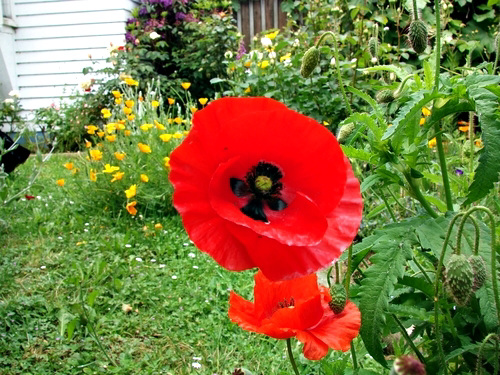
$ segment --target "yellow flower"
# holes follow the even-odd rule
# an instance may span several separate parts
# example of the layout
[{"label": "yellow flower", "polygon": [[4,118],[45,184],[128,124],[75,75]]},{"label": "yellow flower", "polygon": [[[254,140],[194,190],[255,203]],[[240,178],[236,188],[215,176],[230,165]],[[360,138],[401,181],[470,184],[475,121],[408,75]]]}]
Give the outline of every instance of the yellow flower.
[{"label": "yellow flower", "polygon": [[419,122],[421,126],[425,124],[426,120],[425,117],[422,117]]},{"label": "yellow flower", "polygon": [[124,133],[125,136],[130,136],[131,134],[131,130],[125,130]]},{"label": "yellow flower", "polygon": [[138,202],[135,201],[127,203],[126,208],[129,214],[134,215],[138,214],[137,213],[137,209],[134,207],[138,204],[136,203]]},{"label": "yellow flower", "polygon": [[469,126],[467,125],[465,126],[459,126],[459,131],[464,132],[468,132],[469,130]]},{"label": "yellow flower", "polygon": [[481,139],[476,139],[474,143],[476,147],[481,148],[483,147],[483,143]]},{"label": "yellow flower", "polygon": [[97,181],[97,174],[95,170],[93,169],[91,169],[89,173],[89,177],[90,181],[95,182]]},{"label": "yellow flower", "polygon": [[431,148],[437,147],[436,146],[437,142],[436,139],[437,138],[432,138],[428,143],[428,147]]},{"label": "yellow flower", "polygon": [[142,124],[140,127],[141,130],[145,132],[146,132],[152,128],[154,127],[154,125],[149,123],[145,123],[147,124]]},{"label": "yellow flower", "polygon": [[250,93],[251,91],[251,89],[249,85],[244,91],[244,93]]},{"label": "yellow flower", "polygon": [[157,100],[153,100],[151,103],[151,104],[153,108],[157,108],[159,106],[159,102]]},{"label": "yellow flower", "polygon": [[98,129],[98,127],[94,125],[87,125],[87,133],[92,135],[95,134]]},{"label": "yellow flower", "polygon": [[286,60],[290,60],[291,58],[291,53],[288,53],[280,57],[280,62],[282,62]]},{"label": "yellow flower", "polygon": [[125,127],[124,123],[118,122],[120,123],[115,123],[116,129],[119,130],[124,130],[125,128]]},{"label": "yellow flower", "polygon": [[114,135],[110,135],[106,136],[106,139],[110,142],[115,142],[116,140],[116,134],[112,134]]},{"label": "yellow flower", "polygon": [[101,112],[103,116],[103,118],[107,118],[111,117],[111,113],[109,109],[105,108],[104,107],[101,111]]},{"label": "yellow flower", "polygon": [[97,135],[102,138],[105,134],[105,132],[103,131],[99,131],[98,130]]},{"label": "yellow flower", "polygon": [[189,131],[183,131],[183,135],[185,135],[185,136],[189,134]]},{"label": "yellow flower", "polygon": [[166,127],[162,124],[160,123],[156,120],[154,120],[154,123],[157,129],[160,130],[166,130]]},{"label": "yellow flower", "polygon": [[279,30],[276,31],[271,33],[266,34],[265,37],[266,37],[272,40],[275,39],[279,32]]},{"label": "yellow flower", "polygon": [[124,159],[126,155],[126,153],[122,152],[118,152],[118,151],[114,153],[115,158],[120,161]]},{"label": "yellow flower", "polygon": [[125,102],[125,106],[129,108],[132,108],[134,105],[134,101],[132,100],[126,100]]},{"label": "yellow flower", "polygon": [[168,157],[164,157],[164,164],[165,168],[169,168],[170,166],[170,158]]},{"label": "yellow flower", "polygon": [[205,106],[208,101],[208,98],[199,98],[199,103],[203,106]]},{"label": "yellow flower", "polygon": [[76,175],[80,170],[79,168],[74,168],[72,171],[72,175]]},{"label": "yellow flower", "polygon": [[106,164],[105,166],[105,170],[104,168],[103,173],[107,173],[110,174],[115,172],[119,170],[120,168],[117,166],[111,166],[110,164]]},{"label": "yellow flower", "polygon": [[160,230],[164,228],[163,227],[161,223],[156,223],[154,226],[154,227],[156,230]]},{"label": "yellow flower", "polygon": [[182,82],[181,85],[184,90],[188,90],[190,88],[191,84],[192,83],[186,82]]},{"label": "yellow flower", "polygon": [[163,142],[167,142],[172,138],[172,134],[162,134],[159,136],[160,138]]},{"label": "yellow flower", "polygon": [[139,82],[131,78],[128,77],[124,79],[125,83],[130,86],[138,86]]},{"label": "yellow flower", "polygon": [[131,114],[132,113],[132,109],[128,107],[124,107],[123,110],[123,112],[127,115]]},{"label": "yellow flower", "polygon": [[193,115],[198,109],[195,107],[190,107],[190,110]]},{"label": "yellow flower", "polygon": [[106,125],[106,129],[107,133],[111,134],[112,133],[116,130],[117,126],[116,127],[117,123],[109,123]]},{"label": "yellow flower", "polygon": [[124,73],[120,73],[120,77],[119,75],[120,80],[126,81],[124,80],[128,79],[132,79],[133,78],[129,75]]},{"label": "yellow flower", "polygon": [[325,126],[329,126],[330,125],[329,122],[325,121],[323,121],[323,125]]},{"label": "yellow flower", "polygon": [[127,199],[129,199],[135,196],[137,192],[137,186],[138,185],[134,184],[130,186],[129,189],[125,190],[125,194]]},{"label": "yellow flower", "polygon": [[175,99],[171,98],[168,98],[168,101],[169,105],[173,105],[175,103]]},{"label": "yellow flower", "polygon": [[102,152],[100,150],[94,149],[89,151],[91,159],[94,161],[98,161],[102,159]]},{"label": "yellow flower", "polygon": [[123,172],[117,172],[112,175],[113,178],[112,178],[111,182],[116,182],[114,181],[122,180],[123,177],[125,173]]},{"label": "yellow flower", "polygon": [[430,116],[431,112],[428,108],[424,107],[422,107],[422,114],[427,117],[428,116]]},{"label": "yellow flower", "polygon": [[249,60],[245,61],[244,65],[246,68],[250,68],[252,62],[250,61],[252,60]]},{"label": "yellow flower", "polygon": [[117,99],[121,98],[121,92],[117,90],[112,90],[114,91],[111,91],[114,97]]},{"label": "yellow flower", "polygon": [[258,66],[262,69],[264,69],[268,67],[269,65],[269,61],[267,60],[263,60],[263,61],[258,63]]},{"label": "yellow flower", "polygon": [[72,162],[68,162],[63,165],[66,169],[71,170],[73,169],[74,165]]},{"label": "yellow flower", "polygon": [[144,153],[150,153],[152,152],[150,146],[146,145],[148,144],[138,143],[139,150]]},{"label": "yellow flower", "polygon": [[179,139],[183,137],[183,134],[179,132],[177,132],[173,134],[173,138],[175,139]]},{"label": "yellow flower", "polygon": [[180,125],[181,123],[182,125],[183,120],[181,119],[183,118],[177,117],[173,119],[174,122]]},{"label": "yellow flower", "polygon": [[65,184],[65,180],[63,179],[58,179],[56,182],[58,186],[63,187]]},{"label": "yellow flower", "polygon": [[133,121],[135,118],[135,114],[131,114],[127,116],[127,118],[129,121]]},{"label": "yellow flower", "polygon": [[92,145],[92,143],[90,141],[86,140],[85,143],[86,148],[90,148]]},{"label": "yellow flower", "polygon": [[123,99],[121,98],[116,98],[115,100],[115,104],[120,105],[122,103]]},{"label": "yellow flower", "polygon": [[141,181],[146,183],[147,182],[149,181],[149,177],[145,174],[141,174],[140,177]]}]

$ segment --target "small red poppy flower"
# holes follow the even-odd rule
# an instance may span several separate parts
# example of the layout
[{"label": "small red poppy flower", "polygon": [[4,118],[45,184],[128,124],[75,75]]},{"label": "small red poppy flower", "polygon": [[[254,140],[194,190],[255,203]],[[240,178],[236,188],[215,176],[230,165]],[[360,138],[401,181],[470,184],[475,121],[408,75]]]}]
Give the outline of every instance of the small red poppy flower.
[{"label": "small red poppy flower", "polygon": [[328,288],[317,285],[317,276],[313,274],[297,279],[274,282],[269,280],[259,271],[255,276],[254,302],[248,301],[231,291],[230,297],[229,318],[243,329],[267,335],[274,338],[283,339],[295,337],[304,344],[303,352],[305,357],[312,360],[319,360],[327,354],[329,349],[345,351],[349,350],[351,341],[358,335],[361,322],[360,312],[354,303],[348,301],[343,311],[336,315],[328,306],[331,299]]},{"label": "small red poppy flower", "polygon": [[26,200],[30,200],[35,199],[35,196],[29,195],[25,195]]},{"label": "small red poppy flower", "polygon": [[209,254],[225,268],[237,271],[257,267],[271,280],[283,280],[305,275],[331,264],[352,241],[358,229],[361,218],[362,204],[359,184],[335,137],[323,126],[314,120],[289,109],[281,103],[267,98],[222,98],[211,103],[194,114],[192,128],[184,141],[171,155],[170,179],[174,187],[173,202],[191,239],[199,249]]}]

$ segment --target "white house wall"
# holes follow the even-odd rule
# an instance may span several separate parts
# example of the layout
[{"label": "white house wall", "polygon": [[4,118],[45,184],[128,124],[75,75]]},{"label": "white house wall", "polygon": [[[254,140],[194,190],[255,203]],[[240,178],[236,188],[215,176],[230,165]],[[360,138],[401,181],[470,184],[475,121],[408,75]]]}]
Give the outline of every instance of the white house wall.
[{"label": "white house wall", "polygon": [[130,10],[139,2],[131,0],[12,0],[16,24],[15,41],[16,81],[21,97],[21,104],[25,110],[30,111],[56,103],[80,90],[79,83],[92,77],[92,75],[83,76],[82,69],[91,66],[95,69],[103,68],[109,53],[110,42],[114,45],[123,45],[125,22],[130,16]]}]

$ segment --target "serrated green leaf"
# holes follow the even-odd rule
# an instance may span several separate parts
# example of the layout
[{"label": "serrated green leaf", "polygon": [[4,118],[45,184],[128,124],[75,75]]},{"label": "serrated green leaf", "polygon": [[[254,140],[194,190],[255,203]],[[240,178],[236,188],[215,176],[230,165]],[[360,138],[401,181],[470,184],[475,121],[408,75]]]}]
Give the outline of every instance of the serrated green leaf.
[{"label": "serrated green leaf", "polygon": [[392,305],[390,304],[387,309],[387,312],[397,315],[399,317],[404,317],[412,319],[416,319],[432,323],[434,320],[433,312],[427,311],[424,309],[411,306],[403,305]]},{"label": "serrated green leaf", "polygon": [[374,154],[364,150],[358,149],[352,146],[341,145],[341,147],[344,153],[348,158],[352,158],[364,161],[369,162],[374,155]]},{"label": "serrated green leaf", "polygon": [[394,73],[400,80],[402,80],[409,74],[405,70],[398,67],[394,65],[379,65],[377,66],[369,67],[361,70],[364,72],[371,72],[386,71]]},{"label": "serrated green leaf", "polygon": [[[381,108],[375,100],[367,94],[353,87],[347,86],[347,90],[353,93],[361,98],[367,102],[372,108],[374,112],[378,122],[380,126],[387,127],[387,124],[383,116],[383,112]],[[376,138],[379,139],[381,138]]]},{"label": "serrated green leaf", "polygon": [[[361,126],[357,126],[357,133],[363,131],[367,127],[370,129],[374,136],[377,141],[382,137],[383,133],[383,129],[379,126],[377,124],[373,118],[369,114],[365,113],[354,113],[343,121],[339,126],[340,127],[345,124],[352,123],[358,124]],[[355,136],[354,133],[350,138],[349,142],[346,144],[352,144],[354,140]]]},{"label": "serrated green leaf", "polygon": [[424,77],[425,87],[427,90],[431,90],[433,86],[434,82],[434,75],[431,67],[428,61],[424,61],[423,65],[424,71]]},{"label": "serrated green leaf", "polygon": [[378,182],[382,180],[381,176],[380,176],[377,174],[373,174],[369,176],[363,179],[363,180],[360,187],[361,187],[361,192],[363,193],[365,192],[371,187]]},{"label": "serrated green leaf", "polygon": [[412,287],[421,291],[425,294],[430,297],[433,297],[434,293],[434,289],[433,285],[428,282],[424,279],[419,277],[408,276],[404,276],[400,281],[400,284]]}]

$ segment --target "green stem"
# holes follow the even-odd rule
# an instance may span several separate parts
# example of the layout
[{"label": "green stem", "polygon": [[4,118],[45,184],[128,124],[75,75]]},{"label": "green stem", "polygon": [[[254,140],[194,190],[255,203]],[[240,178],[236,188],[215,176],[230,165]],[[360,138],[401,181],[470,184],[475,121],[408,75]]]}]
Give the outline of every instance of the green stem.
[{"label": "green stem", "polygon": [[395,321],[399,327],[402,335],[408,344],[412,349],[415,353],[421,362],[424,364],[426,363],[424,356],[422,354],[415,345],[409,336],[405,328],[401,322],[397,317],[395,314],[391,314],[392,317]]},{"label": "green stem", "polygon": [[442,138],[442,133],[440,130],[440,121],[434,123],[434,128],[436,135],[436,143],[439,160],[442,175],[443,185],[445,192],[445,198],[448,211],[453,211],[453,207],[452,196],[447,166],[444,150]]},{"label": "green stem", "polygon": [[496,38],[495,41],[497,41],[496,49],[495,51],[495,55],[496,55],[492,73],[494,75],[496,74],[496,70],[498,65],[500,52],[500,32],[499,30]]},{"label": "green stem", "polygon": [[498,367],[497,369],[498,361],[498,346],[499,338],[496,334],[492,333],[489,333],[482,342],[479,349],[477,362],[475,371],[474,375],[481,375],[482,373],[482,354],[484,347],[489,340],[493,338],[496,339],[497,353],[497,360],[495,364],[495,374],[497,373]]},{"label": "green stem", "polygon": [[296,375],[300,375],[298,370],[294,359],[292,350],[291,345],[291,339],[289,338],[286,340],[287,344],[287,350],[289,358],[290,361],[295,374]]},{"label": "green stem", "polygon": [[435,0],[435,8],[436,30],[436,41],[435,52],[436,56],[435,67],[435,79],[434,90],[437,92],[439,89],[440,60],[441,46],[441,36],[440,13],[440,0]]},{"label": "green stem", "polygon": [[414,21],[418,20],[419,19],[418,16],[418,12],[417,1],[415,0],[413,0],[413,13]]},{"label": "green stem", "polygon": [[469,151],[470,153],[469,158],[470,156],[469,165],[469,176],[472,176],[474,163],[474,112],[469,112],[469,133],[468,131],[470,146]]},{"label": "green stem", "polygon": [[393,222],[397,222],[397,220],[389,204],[382,191],[380,191],[380,195],[390,215]]},{"label": "green stem", "polygon": [[425,270],[421,264],[419,263],[415,257],[413,257],[413,260],[414,262],[422,273],[424,277],[430,285],[432,282],[430,278],[427,274]]},{"label": "green stem", "polygon": [[351,341],[350,347],[352,359],[353,367],[354,372],[352,373],[357,374],[358,372],[358,366],[356,352],[353,342]]},{"label": "green stem", "polygon": [[435,277],[434,294],[434,306],[435,328],[435,337],[438,349],[438,354],[443,370],[443,374],[447,375],[447,368],[442,345],[441,334],[439,324],[439,320],[440,316],[439,311],[439,296],[440,284],[441,272],[443,264],[444,256],[446,252],[451,235],[453,227],[458,218],[464,214],[460,213],[455,215],[449,224],[447,233],[444,241],[437,268]]},{"label": "green stem", "polygon": [[427,201],[409,173],[410,172],[404,172],[404,175],[408,183],[411,190],[415,196],[416,199],[420,202],[423,207],[432,218],[437,218],[438,214],[435,212]]},{"label": "green stem", "polygon": [[352,251],[353,245],[351,244],[348,248],[348,260],[346,274],[345,279],[345,283],[346,295],[349,296],[349,291],[350,281],[352,273]]},{"label": "green stem", "polygon": [[340,269],[338,261],[335,264],[335,272],[336,270],[335,276],[335,280],[336,284],[340,283]]},{"label": "green stem", "polygon": [[471,220],[474,226],[475,232],[475,239],[473,253],[474,255],[478,255],[479,244],[480,236],[480,231],[479,226],[477,220],[469,214],[468,216],[466,211],[459,225],[457,235],[456,248],[455,253],[458,255],[462,254],[461,253],[461,242],[464,226],[467,219]]}]

